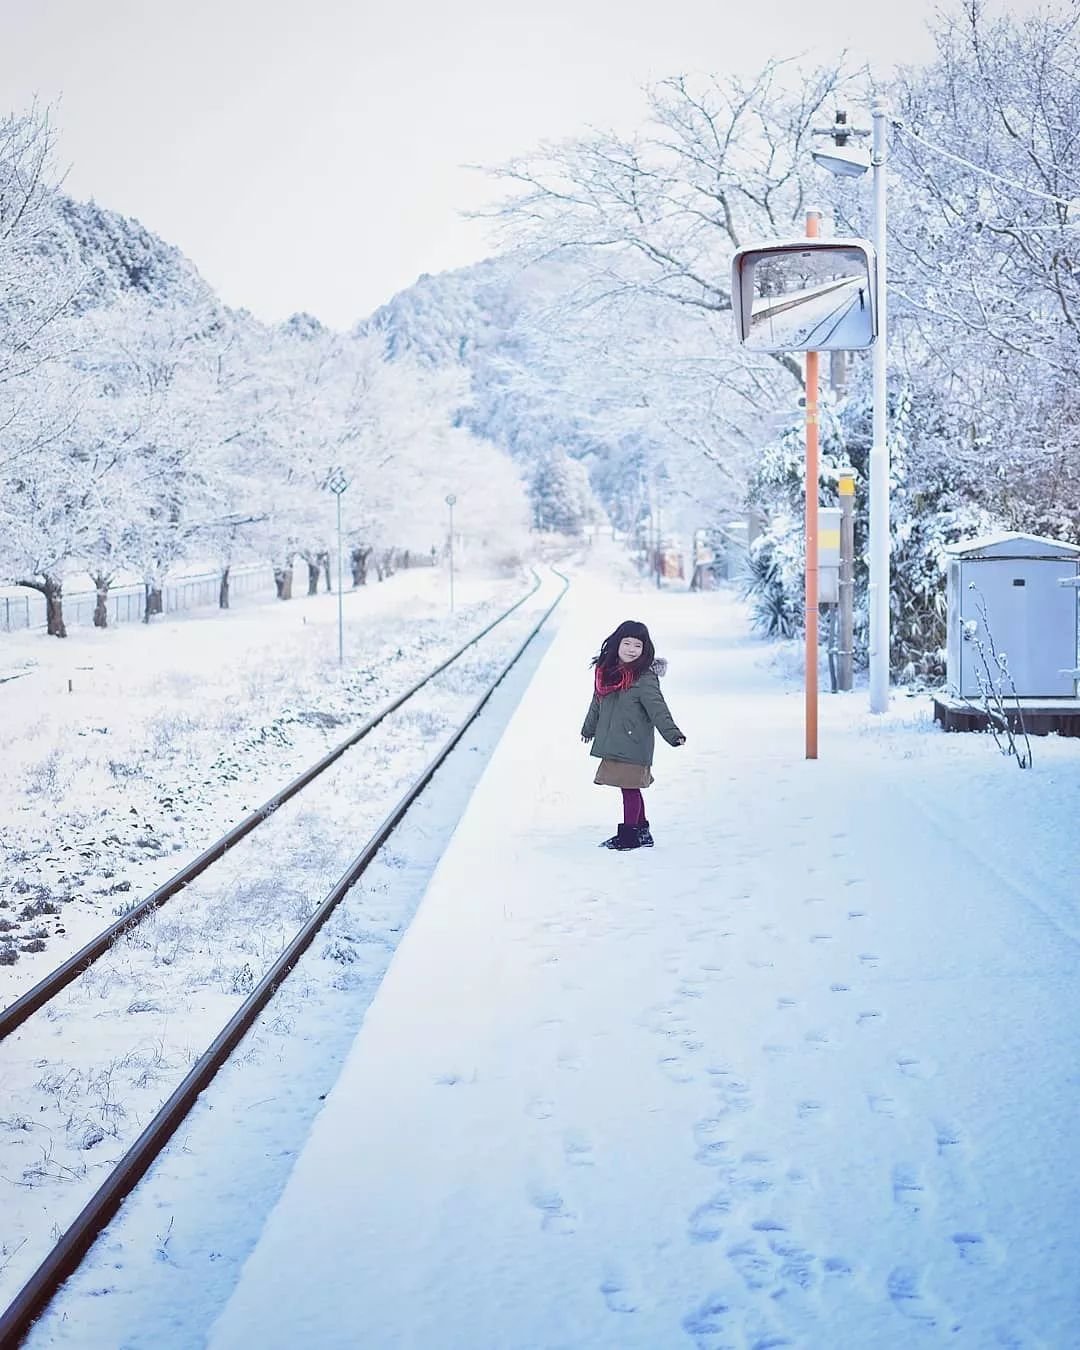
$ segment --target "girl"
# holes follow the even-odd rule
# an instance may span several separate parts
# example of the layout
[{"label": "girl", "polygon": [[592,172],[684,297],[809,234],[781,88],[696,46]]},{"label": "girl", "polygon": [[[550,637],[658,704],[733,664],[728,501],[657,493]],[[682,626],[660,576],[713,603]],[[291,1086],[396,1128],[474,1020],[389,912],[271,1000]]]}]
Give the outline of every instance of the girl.
[{"label": "girl", "polygon": [[622,790],[624,819],[614,835],[601,846],[621,850],[654,846],[640,790],[653,784],[651,769],[654,749],[654,727],[672,746],[684,745],[686,738],[673,721],[661,691],[658,676],[666,671],[666,662],[656,660],[654,646],[645,625],[626,620],[605,640],[594,662],[594,695],[581,731],[583,742],[593,741],[591,755],[601,760],[594,780],[596,784],[617,787]]}]

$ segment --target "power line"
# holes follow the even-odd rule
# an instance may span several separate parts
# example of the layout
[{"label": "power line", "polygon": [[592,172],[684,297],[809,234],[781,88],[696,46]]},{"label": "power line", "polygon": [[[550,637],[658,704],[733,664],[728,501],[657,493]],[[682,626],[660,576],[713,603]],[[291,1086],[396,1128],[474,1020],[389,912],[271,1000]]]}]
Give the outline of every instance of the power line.
[{"label": "power line", "polygon": [[914,131],[899,119],[891,119],[891,125],[897,130],[937,154],[980,175],[989,178],[1015,190],[1065,207],[1067,211],[1074,210],[1080,211],[1080,198],[1065,199],[1055,194],[1045,192],[1007,178],[933,143]]}]

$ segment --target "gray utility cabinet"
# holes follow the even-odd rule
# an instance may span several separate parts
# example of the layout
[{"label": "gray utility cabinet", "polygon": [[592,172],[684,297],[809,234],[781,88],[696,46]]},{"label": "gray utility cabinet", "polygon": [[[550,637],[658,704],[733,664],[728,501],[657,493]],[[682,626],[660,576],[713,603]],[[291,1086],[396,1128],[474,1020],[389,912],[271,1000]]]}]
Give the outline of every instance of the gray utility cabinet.
[{"label": "gray utility cabinet", "polygon": [[1077,635],[1078,589],[1060,581],[1080,575],[1080,548],[1037,536],[1009,532],[952,545],[947,578],[947,676],[949,687],[965,698],[979,697],[980,689],[976,671],[982,665],[975,642],[965,638],[965,625],[974,623],[974,634],[985,643],[989,654],[989,642],[979,603],[981,598],[996,651],[1007,655],[1009,671],[1019,697],[1060,699],[1076,697],[1076,679],[1070,672],[1077,668]]}]

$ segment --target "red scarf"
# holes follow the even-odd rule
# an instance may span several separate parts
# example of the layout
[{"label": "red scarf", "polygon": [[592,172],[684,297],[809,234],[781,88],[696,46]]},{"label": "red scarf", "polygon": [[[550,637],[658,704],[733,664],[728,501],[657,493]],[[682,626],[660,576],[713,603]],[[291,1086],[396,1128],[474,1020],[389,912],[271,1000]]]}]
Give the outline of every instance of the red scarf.
[{"label": "red scarf", "polygon": [[597,696],[601,698],[616,692],[627,690],[633,685],[637,672],[630,666],[621,663],[611,681],[607,680],[600,664],[595,667],[594,685]]}]

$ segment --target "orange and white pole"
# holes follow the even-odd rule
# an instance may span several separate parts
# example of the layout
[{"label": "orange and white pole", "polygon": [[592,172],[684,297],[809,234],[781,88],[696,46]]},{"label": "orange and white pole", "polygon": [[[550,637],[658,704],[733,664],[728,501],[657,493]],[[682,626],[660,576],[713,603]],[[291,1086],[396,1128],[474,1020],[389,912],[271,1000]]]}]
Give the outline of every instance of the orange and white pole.
[{"label": "orange and white pole", "polygon": [[[805,413],[806,437],[805,528],[805,758],[816,760],[818,756],[818,661],[819,567],[818,524],[819,489],[819,423],[818,416],[819,352],[807,351],[805,355]],[[806,219],[806,234],[808,238],[818,238],[821,212],[809,209]]]}]

